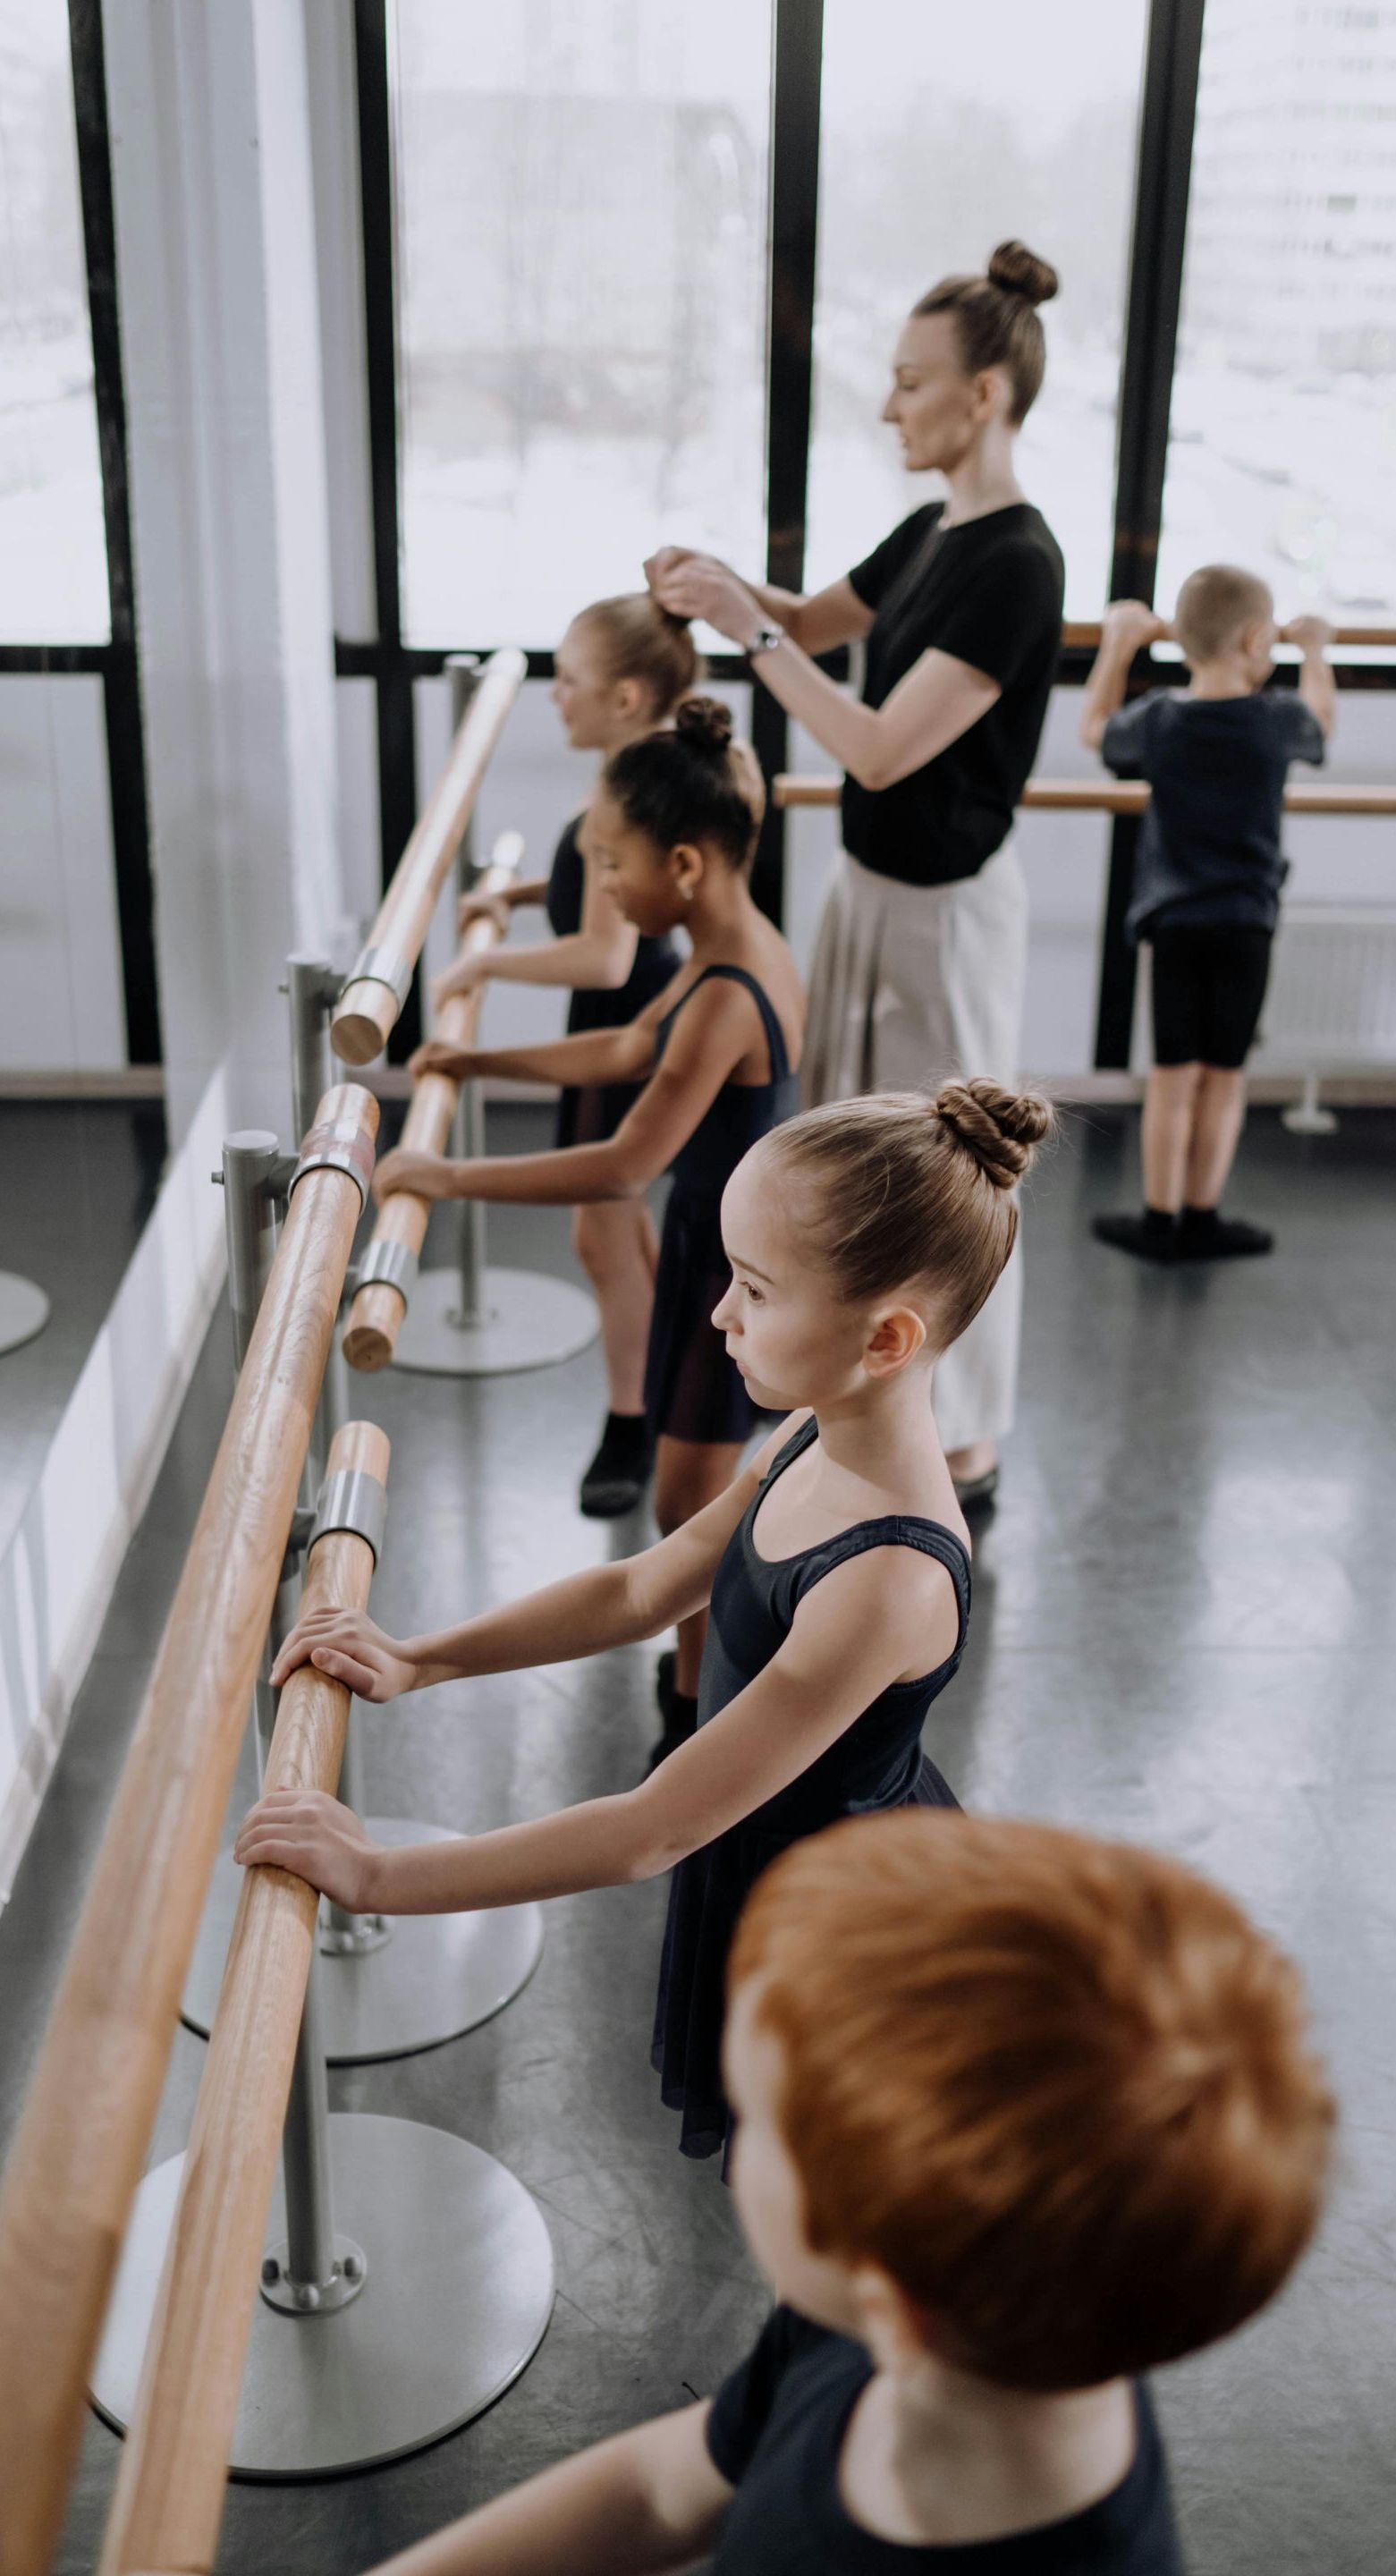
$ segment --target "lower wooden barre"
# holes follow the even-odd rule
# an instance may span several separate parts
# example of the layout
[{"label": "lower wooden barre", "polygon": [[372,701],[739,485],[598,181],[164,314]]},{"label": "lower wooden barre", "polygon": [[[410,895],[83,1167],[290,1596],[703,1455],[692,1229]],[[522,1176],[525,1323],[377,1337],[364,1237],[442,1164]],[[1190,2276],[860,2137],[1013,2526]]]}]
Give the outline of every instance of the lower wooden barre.
[{"label": "lower wooden barre", "polygon": [[[1019,804],[1027,810],[1100,812],[1120,814],[1142,813],[1150,800],[1146,781],[1088,781],[1033,779],[1028,782]],[[1298,783],[1290,787],[1285,794],[1285,809],[1296,814],[1396,816],[1396,786]],[[838,776],[781,773],[773,781],[774,802],[782,808],[831,807],[839,805],[842,783]]]},{"label": "lower wooden barre", "polygon": [[[374,1373],[390,1364],[407,1307],[407,1292],[388,1281],[372,1280],[360,1288],[353,1299],[340,1344],[347,1362],[359,1372]],[[440,1154],[446,1149],[461,1085],[437,1073],[418,1078],[400,1140],[402,1148]],[[425,1240],[431,1201],[401,1191],[392,1195],[380,1210],[370,1245],[396,1245],[417,1258]],[[485,988],[479,984],[469,992],[449,998],[443,1007],[433,1033],[455,1046],[467,1048],[473,1045]],[[482,953],[497,943],[500,933],[488,917],[473,922],[462,938],[458,953],[461,958]],[[502,894],[511,882],[518,856],[509,867],[491,866],[474,891],[485,897]]]},{"label": "lower wooden barre", "polygon": [[[132,2421],[127,2436],[97,2576],[185,2576],[214,2567],[239,2396],[300,2019],[316,1936],[319,1897],[304,1881],[278,1869],[247,1871],[193,2122],[163,2277]],[[349,1690],[307,1665],[296,1670],[281,1695],[263,1786],[334,1789],[338,1781],[349,1707]],[[339,1530],[320,1538],[309,1557],[302,1608],[366,1606],[374,1553],[364,1538]],[[330,1447],[329,1473],[356,1469],[386,1483],[390,1444],[382,1430],[365,1422],[342,1426]]]},{"label": "lower wooden barre", "polygon": [[[0,2191],[0,2388],[0,2576],[44,2576],[56,2545],[84,2417],[86,2388],[123,2235],[144,2162],[269,1619],[360,1205],[360,1184],[346,1169],[311,1168],[295,1190]],[[324,1096],[316,1124],[368,1145],[377,1129],[378,1105],[361,1087],[341,1086]]]}]

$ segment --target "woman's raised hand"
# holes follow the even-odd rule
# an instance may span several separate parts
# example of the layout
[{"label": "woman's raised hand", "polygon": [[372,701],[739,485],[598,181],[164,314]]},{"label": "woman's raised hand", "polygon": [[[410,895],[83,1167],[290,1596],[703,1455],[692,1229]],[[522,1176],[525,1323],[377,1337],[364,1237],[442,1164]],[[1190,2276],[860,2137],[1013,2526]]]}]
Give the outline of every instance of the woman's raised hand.
[{"label": "woman's raised hand", "polygon": [[666,548],[645,563],[646,574],[651,590],[661,607],[684,619],[702,619],[739,645],[749,640],[760,619],[759,606],[750,590],[728,566],[715,557],[677,548]]},{"label": "woman's raised hand", "polygon": [[360,1819],[327,1792],[283,1787],[260,1799],[245,1818],[234,1848],[234,1860],[242,1866],[278,1867],[289,1871],[350,1912],[373,1912],[373,1869],[382,1849],[370,1840]]},{"label": "woman's raised hand", "polygon": [[427,1073],[444,1074],[455,1080],[464,1080],[470,1077],[475,1060],[473,1051],[461,1048],[439,1038],[432,1038],[423,1042],[409,1057],[407,1069],[414,1080]]},{"label": "woman's raised hand", "polygon": [[274,1687],[281,1687],[297,1668],[306,1664],[345,1684],[364,1701],[383,1703],[413,1688],[415,1669],[397,1644],[363,1610],[326,1607],[308,1611],[297,1623],[276,1656],[270,1679]]},{"label": "woman's raised hand", "polygon": [[393,1194],[404,1192],[432,1201],[447,1199],[454,1195],[452,1167],[446,1157],[399,1147],[382,1158],[376,1165],[372,1185],[375,1201],[380,1204]]}]

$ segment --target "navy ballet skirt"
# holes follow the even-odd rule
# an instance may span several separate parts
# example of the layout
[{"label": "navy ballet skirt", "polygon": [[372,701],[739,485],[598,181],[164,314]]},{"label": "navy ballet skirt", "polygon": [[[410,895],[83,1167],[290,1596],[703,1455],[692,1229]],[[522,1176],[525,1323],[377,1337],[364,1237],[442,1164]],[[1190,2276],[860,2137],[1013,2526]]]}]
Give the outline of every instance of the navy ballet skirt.
[{"label": "navy ballet skirt", "polygon": [[660,1060],[676,1016],[705,981],[721,977],[740,983],[750,992],[760,1012],[769,1053],[771,1079],[761,1084],[725,1084],[676,1158],[662,1232],[646,1370],[645,1401],[652,1432],[699,1443],[745,1443],[759,1420],[758,1412],[711,1316],[731,1279],[720,1236],[720,1205],[728,1181],[747,1150],[799,1108],[799,1077],[791,1070],[781,1024],[763,987],[743,968],[718,963],[703,971],[658,1026],[655,1062]]},{"label": "navy ballet skirt", "polygon": [[952,1656],[927,1675],[888,1687],[801,1777],[736,1826],[682,1861],[672,1874],[652,2051],[665,2105],[682,2113],[681,2149],[692,2158],[707,2157],[725,2146],[730,2125],[719,2065],[728,1951],[745,1898],[767,1863],[799,1839],[849,1815],[915,1805],[958,1808],[948,1784],[920,1749],[926,1713],[957,1672],[966,1640],[971,1588],[968,1553],[958,1536],[938,1521],[895,1515],[863,1522],[796,1556],[769,1563],[757,1554],[751,1532],[769,1485],[818,1437],[812,1416],[782,1448],[721,1558],[714,1584],[700,1685],[698,1725],[718,1714],[768,1665],[788,1635],[801,1599],[832,1568],[872,1548],[897,1545],[929,1555],[945,1566],[954,1583],[959,1611],[959,1633]]}]

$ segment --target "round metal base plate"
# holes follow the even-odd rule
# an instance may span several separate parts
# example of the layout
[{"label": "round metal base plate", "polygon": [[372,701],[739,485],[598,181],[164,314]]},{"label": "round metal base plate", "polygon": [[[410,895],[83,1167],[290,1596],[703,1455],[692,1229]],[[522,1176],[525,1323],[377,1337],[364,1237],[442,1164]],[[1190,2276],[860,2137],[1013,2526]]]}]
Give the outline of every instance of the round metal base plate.
[{"label": "round metal base plate", "polygon": [[1335,1113],[1319,1105],[1294,1104],[1281,1111],[1281,1124],[1292,1134],[1328,1136],[1338,1131],[1339,1121]]},{"label": "round metal base plate", "polygon": [[[554,2296],[553,2252],[541,2211],[520,2182],[490,2155],[446,2132],[414,2122],[357,2114],[331,2116],[329,2130],[336,2222],[364,2245],[368,2268],[361,2294],[335,2313],[287,2316],[256,2296],[231,2465],[232,2476],[273,2482],[322,2478],[402,2457],[448,2434],[481,2412],[521,2374],[546,2331]],[[130,2423],[184,2160],[177,2156],[148,2174],[137,2196],[91,2385],[97,2413],[120,2431]],[[285,2234],[284,2206],[279,2178],[267,2233],[269,2247]]]},{"label": "round metal base plate", "polygon": [[542,1273],[489,1267],[484,1274],[484,1322],[467,1327],[455,1320],[460,1308],[460,1279],[456,1269],[422,1271],[415,1283],[397,1341],[394,1364],[412,1371],[473,1376],[515,1372],[554,1364],[578,1354],[595,1339],[599,1326],[595,1302],[576,1286]]},{"label": "round metal base plate", "polygon": [[[394,1917],[389,1940],[365,1954],[320,1953],[317,2001],[328,2063],[357,2064],[414,2054],[460,2035],[492,2017],[519,1993],[537,1965],[544,1939],[541,1907],[530,1904],[478,1913]],[[206,2037],[212,2025],[244,1874],[225,1850],[215,1864],[209,1894],[180,2012],[187,2026]],[[442,1828],[417,1822],[369,1817],[366,1829],[375,1841],[394,1845],[456,1838]]]},{"label": "round metal base plate", "polygon": [[0,1271],[0,1354],[20,1346],[36,1336],[47,1322],[51,1310],[49,1298],[37,1285],[13,1273]]}]

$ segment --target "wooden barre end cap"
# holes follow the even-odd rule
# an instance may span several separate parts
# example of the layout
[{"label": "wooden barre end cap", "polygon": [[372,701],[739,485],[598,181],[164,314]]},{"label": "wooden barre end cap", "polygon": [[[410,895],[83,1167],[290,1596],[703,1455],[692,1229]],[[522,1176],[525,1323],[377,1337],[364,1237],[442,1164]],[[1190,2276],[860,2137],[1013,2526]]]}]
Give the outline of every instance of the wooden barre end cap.
[{"label": "wooden barre end cap", "polygon": [[356,1419],[340,1424],[331,1443],[327,1463],[327,1474],[358,1471],[386,1484],[391,1451],[388,1436],[380,1426],[366,1420]]},{"label": "wooden barre end cap", "polygon": [[340,1345],[345,1359],[359,1373],[373,1373],[387,1366],[394,1354],[397,1337],[406,1311],[404,1294],[388,1282],[374,1281],[359,1289],[352,1302]]},{"label": "wooden barre end cap", "polygon": [[368,1065],[381,1054],[399,1014],[396,996],[388,985],[367,979],[348,985],[331,1020],[330,1035],[333,1052],[345,1063],[358,1067]]}]

